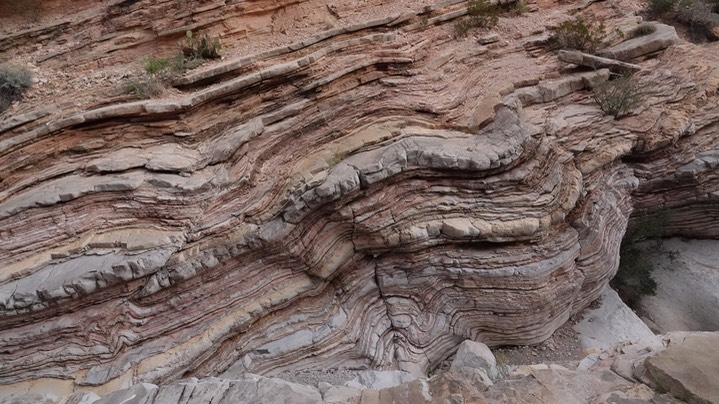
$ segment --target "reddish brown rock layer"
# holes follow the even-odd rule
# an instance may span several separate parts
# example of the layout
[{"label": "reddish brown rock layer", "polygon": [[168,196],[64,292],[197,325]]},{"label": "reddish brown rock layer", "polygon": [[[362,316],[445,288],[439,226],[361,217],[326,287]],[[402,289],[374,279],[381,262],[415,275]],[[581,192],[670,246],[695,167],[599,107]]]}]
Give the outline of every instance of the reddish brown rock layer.
[{"label": "reddish brown rock layer", "polygon": [[[451,20],[465,12],[461,4],[444,3],[425,10],[423,2],[411,2],[411,13],[390,1],[387,14],[354,25],[355,12],[318,34],[316,16],[292,45],[265,50],[252,57],[235,57],[243,35],[261,41],[268,33],[238,28],[259,18],[281,19],[311,3],[229,2],[194,6],[184,18],[170,11],[175,2],[138,2],[109,9],[88,7],[86,16],[65,27],[38,28],[0,38],[3,56],[17,47],[36,60],[40,75],[65,67],[65,61],[78,59],[78,71],[93,65],[112,65],[171,43],[187,29],[205,26],[227,35],[226,60],[180,77],[162,99],[128,102],[106,83],[86,87],[109,98],[38,91],[0,120],[0,265],[0,383],[7,384],[48,377],[71,380],[80,386],[116,386],[136,382],[162,383],[186,376],[217,376],[228,370],[272,374],[299,368],[348,367],[426,371],[444,360],[467,337],[493,345],[538,343],[595,298],[617,269],[619,245],[632,209],[672,208],[672,232],[716,237],[716,164],[719,112],[715,109],[719,74],[714,54],[685,43],[641,64],[640,80],[655,90],[637,114],[618,121],[603,116],[586,91],[609,72],[562,72],[551,56],[532,47],[541,37],[529,31],[536,19],[528,16],[523,37],[487,47],[451,37]],[[51,45],[59,54],[51,58],[27,48],[46,30],[56,38],[84,37],[84,47]],[[148,38],[127,39],[132,46],[103,45],[101,30],[117,40],[135,26],[152,31]],[[540,18],[556,19],[558,10],[541,10]],[[498,30],[514,29],[515,22],[503,18]],[[149,19],[148,10],[167,18]]]}]

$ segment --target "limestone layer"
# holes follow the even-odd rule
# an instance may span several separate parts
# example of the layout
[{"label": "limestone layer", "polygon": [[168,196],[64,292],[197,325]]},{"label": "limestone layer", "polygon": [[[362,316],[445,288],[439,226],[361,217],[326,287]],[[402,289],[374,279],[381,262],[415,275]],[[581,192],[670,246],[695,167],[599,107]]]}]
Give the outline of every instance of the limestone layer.
[{"label": "limestone layer", "polygon": [[[180,76],[158,100],[130,101],[103,83],[90,88],[105,98],[39,91],[3,115],[0,130],[0,383],[18,387],[31,380],[52,378],[71,386],[114,388],[140,382],[161,384],[185,377],[205,377],[246,371],[271,376],[288,370],[335,367],[393,369],[422,373],[440,364],[467,338],[491,345],[538,343],[597,297],[617,269],[619,245],[634,205],[644,212],[668,207],[673,213],[668,232],[717,236],[719,128],[717,43],[700,47],[682,42],[641,64],[639,80],[653,90],[635,114],[618,121],[602,114],[587,91],[610,73],[561,70],[553,55],[535,47],[541,40],[530,16],[520,29],[511,18],[502,18],[499,29],[519,29],[519,35],[486,46],[453,37],[452,21],[466,12],[459,1],[428,6],[419,0],[397,13],[353,23],[352,4],[336,10],[335,28],[307,25],[296,42],[234,58],[232,49],[269,33],[227,28],[237,19],[297,12],[310,2],[225,2],[216,8],[189,1],[192,17],[139,13],[174,3],[141,1],[86,8],[87,19],[68,25],[36,28],[0,37],[0,50],[35,58],[42,75],[66,69],[72,55],[86,68],[140,56],[152,42],[161,49],[168,36],[201,26],[220,30],[228,47],[226,59]],[[96,30],[128,33],[93,14],[108,13],[140,23],[148,36],[127,38],[128,48],[108,47]],[[87,38],[98,46],[68,48],[51,59],[30,44],[49,32],[57,39]],[[569,6],[538,10],[539,19],[559,18]],[[374,1],[365,7],[390,7],[395,3]]]}]

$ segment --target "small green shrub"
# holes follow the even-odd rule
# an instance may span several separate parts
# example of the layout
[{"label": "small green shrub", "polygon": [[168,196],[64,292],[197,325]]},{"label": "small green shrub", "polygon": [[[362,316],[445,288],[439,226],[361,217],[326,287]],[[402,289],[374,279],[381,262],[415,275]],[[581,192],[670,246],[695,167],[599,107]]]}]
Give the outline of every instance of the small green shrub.
[{"label": "small green shrub", "polygon": [[466,36],[469,31],[472,27],[472,24],[469,18],[460,18],[454,23],[454,27],[456,36],[461,37],[462,37]]},{"label": "small green shrub", "polygon": [[649,23],[643,23],[641,24],[631,31],[630,37],[633,38],[649,35],[655,32],[657,27],[653,24]]},{"label": "small green shrub", "polygon": [[168,69],[171,65],[171,60],[167,58],[157,58],[150,56],[145,59],[144,69],[146,73],[152,75],[160,73]]},{"label": "small green shrub", "polygon": [[191,31],[186,31],[186,37],[180,45],[182,53],[185,59],[216,59],[221,57],[220,51],[221,53],[222,46],[219,37],[210,37],[208,33],[201,31],[195,34]]},{"label": "small green shrub", "polygon": [[554,30],[551,41],[555,46],[561,49],[571,49],[591,53],[595,52],[607,35],[605,27],[602,22],[597,23],[591,20],[587,20],[580,16],[573,20],[569,20],[562,23]]},{"label": "small green shrub", "polygon": [[8,108],[9,108],[12,102],[21,99],[26,91],[32,86],[32,75],[27,69],[18,67],[8,66],[0,66],[0,114]]},{"label": "small green shrub", "polygon": [[470,2],[466,13],[470,16],[470,20],[473,27],[488,28],[492,28],[497,25],[501,9],[499,6],[492,4],[486,0],[475,0]]},{"label": "small green shrub", "polygon": [[702,0],[681,0],[677,7],[677,20],[689,25],[691,40],[699,42],[713,37],[711,30],[719,26],[719,14],[713,12],[714,5]]},{"label": "small green shrub", "polygon": [[642,103],[643,99],[642,91],[636,79],[632,76],[628,75],[624,75],[612,80],[608,80],[593,89],[593,98],[603,112],[607,115],[613,115],[616,119],[628,114]]},{"label": "small green shrub", "polygon": [[165,87],[164,83],[155,76],[142,79],[131,79],[126,82],[124,86],[124,92],[127,94],[133,95],[139,99],[147,99],[159,95],[164,91]]},{"label": "small green shrub", "polygon": [[455,22],[454,27],[456,36],[461,37],[466,35],[471,28],[492,28],[498,24],[501,8],[488,2],[487,0],[473,0],[475,1],[470,1],[467,10],[467,17],[461,18]]},{"label": "small green shrub", "polygon": [[206,59],[198,58],[187,58],[181,53],[177,54],[171,61],[170,66],[171,70],[177,73],[181,73],[198,67],[204,63]]},{"label": "small green shrub", "polygon": [[648,8],[650,12],[659,15],[663,15],[673,10],[678,0],[649,0]]},{"label": "small green shrub", "polygon": [[510,13],[514,15],[519,16],[526,14],[529,10],[527,4],[522,0],[517,0],[513,5],[510,10]]}]

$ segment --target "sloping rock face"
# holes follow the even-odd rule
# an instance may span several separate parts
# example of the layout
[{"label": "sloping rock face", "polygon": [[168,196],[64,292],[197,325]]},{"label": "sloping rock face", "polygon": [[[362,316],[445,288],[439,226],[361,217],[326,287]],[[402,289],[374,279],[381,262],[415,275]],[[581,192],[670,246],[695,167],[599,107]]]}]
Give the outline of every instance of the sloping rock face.
[{"label": "sloping rock face", "polygon": [[[588,357],[575,369],[556,364],[539,364],[516,367],[495,383],[488,380],[484,371],[488,362],[496,361],[486,346],[469,340],[462,343],[473,346],[474,352],[460,348],[458,357],[469,355],[461,362],[470,366],[443,371],[430,378],[411,378],[407,373],[367,371],[359,379],[371,382],[367,385],[349,381],[344,386],[319,383],[318,388],[251,374],[232,379],[210,378],[199,379],[189,378],[161,386],[143,383],[99,397],[95,393],[79,392],[68,398],[66,404],[141,403],[147,404],[176,403],[198,404],[215,403],[351,403],[355,404],[428,403],[555,403],[560,402],[583,403],[653,403],[716,402],[712,396],[716,391],[716,380],[712,376],[717,362],[715,344],[718,333],[697,333],[679,332],[620,343],[614,347],[598,352],[590,365],[582,366]],[[487,360],[480,363],[471,359],[478,353]],[[35,396],[40,401],[53,402],[52,398]],[[687,391],[700,396],[687,396]],[[671,389],[679,385],[682,390]]]},{"label": "sloping rock face", "polygon": [[[74,91],[62,85],[36,88],[24,103],[7,111],[0,123],[0,381],[1,389],[51,388],[108,391],[140,382],[160,384],[186,377],[210,377],[227,372],[272,375],[289,370],[333,367],[391,369],[423,374],[451,355],[465,338],[495,345],[536,343],[549,337],[567,318],[595,299],[617,269],[619,245],[634,205],[645,211],[668,206],[673,212],[670,232],[716,237],[718,181],[712,158],[719,148],[717,97],[719,51],[681,44],[642,64],[641,81],[654,89],[638,113],[618,122],[602,115],[586,90],[609,75],[607,71],[560,74],[554,55],[536,50],[538,22],[561,18],[571,5],[546,9],[522,22],[503,17],[498,30],[516,32],[511,42],[485,47],[453,37],[452,21],[466,12],[461,2],[369,2],[358,12],[353,2],[333,11],[340,16],[331,30],[310,11],[328,9],[317,2],[185,2],[184,14],[168,11],[179,2],[86,3],[74,21],[5,34],[0,40],[1,59],[33,60],[39,77],[82,76],[91,68],[101,69]],[[179,77],[161,99],[129,102],[112,81],[123,75],[108,68],[166,48],[190,29],[202,26],[221,34],[228,48],[225,60]],[[282,35],[257,28],[260,21],[287,32],[273,49],[268,40]],[[33,44],[40,39],[62,50],[51,54]]]},{"label": "sloping rock face", "polygon": [[715,333],[698,333],[688,336],[680,345],[672,346],[645,361],[648,376],[662,389],[690,403],[714,403],[719,402],[719,381],[716,376],[719,372],[719,363],[716,356],[719,351],[719,335]]}]

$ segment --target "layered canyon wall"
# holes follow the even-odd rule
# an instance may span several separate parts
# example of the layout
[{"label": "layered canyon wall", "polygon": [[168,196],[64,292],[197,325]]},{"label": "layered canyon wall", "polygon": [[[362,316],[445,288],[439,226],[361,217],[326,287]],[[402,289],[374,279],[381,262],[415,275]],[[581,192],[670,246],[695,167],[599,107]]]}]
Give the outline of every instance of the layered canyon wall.
[{"label": "layered canyon wall", "polygon": [[[27,98],[0,117],[0,384],[12,389],[42,380],[67,389],[114,389],[138,382],[165,383],[184,377],[221,376],[249,372],[272,376],[287,370],[341,367],[403,370],[423,374],[451,355],[462,340],[473,339],[491,346],[538,343],[596,298],[617,269],[619,246],[632,212],[671,211],[667,234],[716,238],[719,152],[719,48],[716,43],[696,45],[681,40],[666,50],[639,57],[639,79],[651,92],[636,113],[619,120],[604,115],[592,100],[589,89],[610,75],[607,70],[583,71],[561,64],[545,45],[546,25],[562,21],[578,4],[537,4],[538,11],[519,17],[503,17],[495,30],[500,37],[456,38],[452,23],[466,12],[464,1],[353,2],[283,1],[64,2],[33,23],[8,16],[0,37],[0,59],[32,64],[38,82]],[[198,28],[222,36],[224,58],[174,78],[172,87],[153,100],[134,101],[117,89],[147,55],[169,53],[186,32]],[[622,29],[637,25],[631,5],[607,0],[588,9]]]}]

